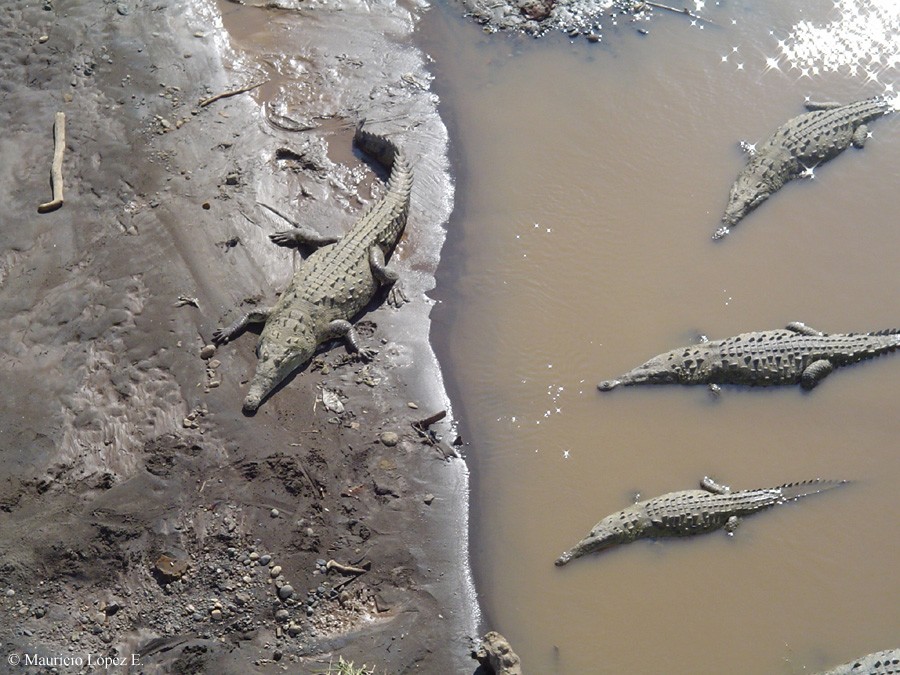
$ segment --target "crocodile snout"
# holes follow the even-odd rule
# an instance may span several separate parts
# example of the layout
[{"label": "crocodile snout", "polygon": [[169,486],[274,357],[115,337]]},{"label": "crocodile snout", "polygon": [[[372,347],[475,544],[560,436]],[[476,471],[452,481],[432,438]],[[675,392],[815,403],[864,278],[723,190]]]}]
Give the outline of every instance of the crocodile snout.
[{"label": "crocodile snout", "polygon": [[261,397],[253,394],[249,394],[244,400],[242,408],[245,413],[252,413],[256,411],[260,405],[261,401]]}]

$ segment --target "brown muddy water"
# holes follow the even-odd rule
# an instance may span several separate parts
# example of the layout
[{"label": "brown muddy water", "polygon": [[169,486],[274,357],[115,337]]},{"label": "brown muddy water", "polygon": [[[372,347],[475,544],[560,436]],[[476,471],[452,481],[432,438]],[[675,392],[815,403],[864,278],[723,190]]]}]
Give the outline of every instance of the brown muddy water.
[{"label": "brown muddy water", "polygon": [[[433,61],[457,174],[456,202],[439,276],[433,336],[464,432],[473,473],[473,564],[488,626],[507,635],[530,673],[811,673],[900,642],[899,355],[835,371],[817,390],[725,388],[717,401],[703,387],[637,387],[600,394],[595,384],[704,334],[714,339],[800,320],[827,332],[863,331],[900,326],[900,225],[900,114],[877,120],[865,150],[852,149],[816,170],[813,181],[794,181],[745,219],[721,242],[712,242],[732,182],[744,163],[738,140],[761,141],[777,126],[803,111],[804,99],[851,101],[900,88],[897,3],[795,2],[724,3],[702,11],[719,25],[700,28],[681,15],[657,15],[644,37],[628,26],[606,31],[601,44],[487,34],[459,17],[457,5],[435,7],[418,37]],[[706,474],[741,489],[818,477],[851,479],[852,485],[747,518],[732,538],[718,532],[686,540],[639,542],[557,568],[552,563],[602,517],[641,497],[692,487]]]}]

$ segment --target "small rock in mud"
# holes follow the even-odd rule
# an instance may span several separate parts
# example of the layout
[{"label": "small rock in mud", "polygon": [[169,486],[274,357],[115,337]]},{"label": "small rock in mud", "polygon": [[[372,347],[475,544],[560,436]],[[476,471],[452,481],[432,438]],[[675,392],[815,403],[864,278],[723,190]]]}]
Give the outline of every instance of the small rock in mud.
[{"label": "small rock in mud", "polygon": [[396,446],[399,441],[399,437],[396,432],[388,431],[384,431],[380,436],[380,440],[383,445],[390,447]]},{"label": "small rock in mud", "polygon": [[215,354],[216,350],[216,346],[213,344],[206,344],[200,351],[200,358],[204,360],[209,360]]},{"label": "small rock in mud", "polygon": [[189,562],[185,559],[176,559],[164,554],[159,557],[155,562],[152,569],[167,583],[181,578],[187,570],[189,566]]}]

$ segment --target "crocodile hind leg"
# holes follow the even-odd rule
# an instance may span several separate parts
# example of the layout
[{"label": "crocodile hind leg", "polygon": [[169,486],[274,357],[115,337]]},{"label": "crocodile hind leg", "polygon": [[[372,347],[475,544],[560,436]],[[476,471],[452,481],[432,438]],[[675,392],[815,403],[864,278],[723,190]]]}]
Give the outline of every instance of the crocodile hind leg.
[{"label": "crocodile hind leg", "polygon": [[724,528],[728,536],[733,536],[733,534],[739,524],[740,520],[737,516],[730,516],[725,523]]},{"label": "crocodile hind leg", "polygon": [[246,329],[247,326],[254,323],[264,323],[269,317],[271,310],[270,308],[252,310],[242,315],[238,320],[226,327],[217,329],[213,335],[213,342],[218,345],[225,344]]},{"label": "crocodile hind leg", "polygon": [[864,124],[860,124],[855,130],[852,137],[852,144],[857,148],[863,148],[869,135],[868,127]]},{"label": "crocodile hind leg", "polygon": [[389,285],[391,288],[388,295],[388,304],[396,308],[409,301],[403,289],[398,272],[394,269],[388,267],[385,261],[384,251],[377,245],[370,248],[369,253],[369,262],[373,275],[378,282],[383,285]]},{"label": "crocodile hind leg", "polygon": [[790,322],[785,328],[790,331],[794,332],[801,335],[810,336],[816,336],[820,337],[826,334],[813,328],[801,322]]},{"label": "crocodile hind leg", "polygon": [[347,348],[350,352],[358,354],[363,360],[370,361],[377,353],[376,349],[360,347],[359,336],[356,330],[350,322],[342,319],[336,319],[329,323],[323,336],[324,339],[343,339]]},{"label": "crocodile hind leg", "polygon": [[833,371],[834,365],[826,359],[819,359],[809,364],[803,371],[801,377],[801,385],[804,389],[809,390],[813,389],[824,378]]}]

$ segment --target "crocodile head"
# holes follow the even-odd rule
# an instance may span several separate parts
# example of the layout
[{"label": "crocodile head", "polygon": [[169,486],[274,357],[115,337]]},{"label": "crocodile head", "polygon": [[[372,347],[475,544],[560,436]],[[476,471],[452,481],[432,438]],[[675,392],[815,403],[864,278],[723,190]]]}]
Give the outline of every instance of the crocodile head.
[{"label": "crocodile head", "polygon": [[265,333],[260,339],[257,349],[258,362],[256,371],[243,404],[244,412],[251,413],[257,410],[264,398],[293,372],[312,358],[316,343],[311,339],[304,340],[304,335],[293,336],[287,341],[268,339]]},{"label": "crocodile head", "polygon": [[563,553],[555,562],[555,566],[563,566],[575,559],[590,553],[595,553],[625,542],[629,541],[633,538],[622,528],[611,522],[612,517],[607,517],[593,528],[587,537],[583,539],[573,548]]},{"label": "crocodile head", "polygon": [[618,386],[625,386],[639,384],[662,384],[677,383],[681,381],[678,369],[674,367],[674,352],[669,352],[655,357],[628,372],[616,379],[603,381],[598,384],[598,389],[602,391],[608,391]]},{"label": "crocodile head", "polygon": [[728,233],[730,227],[735,225],[751,211],[767,199],[776,190],[757,174],[752,172],[740,174],[732,187],[728,202],[722,220],[724,224],[715,234],[713,239],[718,239]]}]

